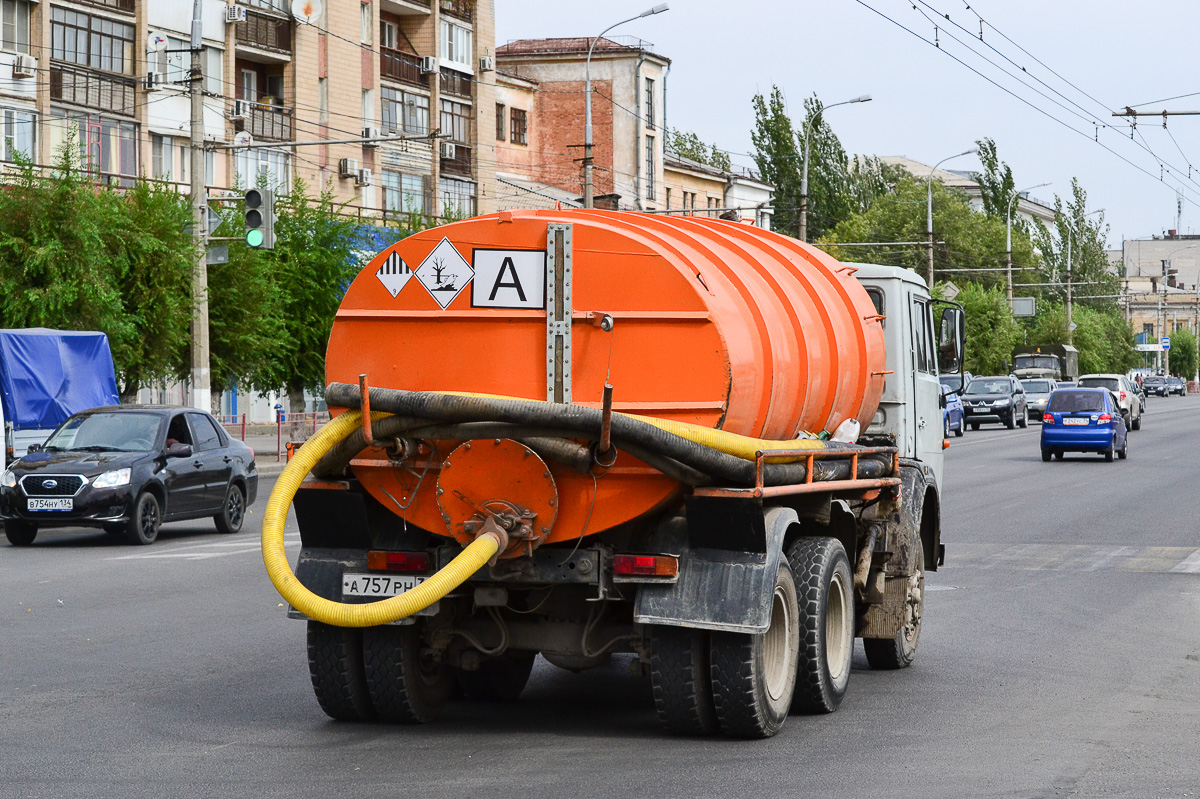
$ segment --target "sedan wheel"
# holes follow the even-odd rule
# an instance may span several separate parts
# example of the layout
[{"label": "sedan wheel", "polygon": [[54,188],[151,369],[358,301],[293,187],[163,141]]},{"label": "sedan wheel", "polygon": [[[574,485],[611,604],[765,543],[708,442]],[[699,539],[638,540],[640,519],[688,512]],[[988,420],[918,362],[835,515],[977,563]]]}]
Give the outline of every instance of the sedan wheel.
[{"label": "sedan wheel", "polygon": [[955,437],[962,437],[965,433],[966,426],[965,419],[960,419],[959,425],[955,433]]},{"label": "sedan wheel", "polygon": [[37,525],[33,523],[19,520],[9,520],[4,523],[4,527],[6,536],[12,545],[21,547],[31,545],[37,534]]},{"label": "sedan wheel", "polygon": [[131,544],[140,545],[147,545],[153,543],[157,538],[161,522],[161,510],[157,500],[151,493],[142,493],[136,500],[126,532],[127,538]]},{"label": "sedan wheel", "polygon": [[1117,452],[1118,457],[1123,460],[1127,459],[1128,455],[1128,435],[1127,435],[1122,447]]},{"label": "sedan wheel", "polygon": [[244,521],[245,499],[242,489],[238,484],[230,484],[227,489],[225,500],[222,506],[221,512],[213,517],[216,526],[219,532],[226,534],[238,533]]}]

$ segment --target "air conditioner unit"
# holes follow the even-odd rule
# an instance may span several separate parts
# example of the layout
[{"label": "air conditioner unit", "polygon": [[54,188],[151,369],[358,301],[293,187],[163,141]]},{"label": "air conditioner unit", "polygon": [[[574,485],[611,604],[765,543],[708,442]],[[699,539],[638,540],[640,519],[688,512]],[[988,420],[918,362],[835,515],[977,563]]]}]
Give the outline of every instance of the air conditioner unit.
[{"label": "air conditioner unit", "polygon": [[[367,140],[374,139],[378,139],[381,135],[380,129],[375,127],[364,127],[362,130],[362,138]],[[377,141],[363,141],[363,147],[378,147],[380,143]]]},{"label": "air conditioner unit", "polygon": [[148,91],[152,91],[157,88],[162,86],[165,81],[164,73],[160,71],[149,71],[143,79],[143,88]]},{"label": "air conditioner unit", "polygon": [[479,69],[482,72],[494,71],[495,67],[494,61],[494,57],[490,56],[484,56],[480,58]]},{"label": "air conditioner unit", "polygon": [[36,57],[25,54],[18,54],[15,59],[12,68],[12,74],[13,78],[32,78],[36,77],[37,67],[38,62]]},{"label": "air conditioner unit", "polygon": [[353,158],[343,158],[339,160],[339,176],[342,178],[357,178],[358,172],[358,160]]},{"label": "air conditioner unit", "polygon": [[246,8],[235,5],[227,5],[225,11],[225,23],[230,24],[246,21]]},{"label": "air conditioner unit", "polygon": [[443,141],[440,144],[440,155],[442,159],[449,160],[454,160],[456,157],[456,143]]},{"label": "air conditioner unit", "polygon": [[426,56],[421,58],[419,67],[422,74],[429,74],[438,71],[438,58],[431,56]]},{"label": "air conditioner unit", "polygon": [[372,169],[363,168],[357,170],[355,181],[357,186],[366,186],[371,184],[372,174]]},{"label": "air conditioner unit", "polygon": [[244,100],[234,100],[233,109],[228,118],[231,120],[244,120],[249,112],[250,103]]}]

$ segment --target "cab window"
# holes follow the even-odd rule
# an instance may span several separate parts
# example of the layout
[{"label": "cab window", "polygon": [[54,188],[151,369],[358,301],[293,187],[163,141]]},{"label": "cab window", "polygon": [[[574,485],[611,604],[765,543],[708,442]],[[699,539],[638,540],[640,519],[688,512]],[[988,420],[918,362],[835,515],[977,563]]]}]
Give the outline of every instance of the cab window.
[{"label": "cab window", "polygon": [[193,432],[195,442],[194,447],[199,451],[214,449],[220,447],[220,436],[209,418],[201,414],[189,413],[187,416]]}]

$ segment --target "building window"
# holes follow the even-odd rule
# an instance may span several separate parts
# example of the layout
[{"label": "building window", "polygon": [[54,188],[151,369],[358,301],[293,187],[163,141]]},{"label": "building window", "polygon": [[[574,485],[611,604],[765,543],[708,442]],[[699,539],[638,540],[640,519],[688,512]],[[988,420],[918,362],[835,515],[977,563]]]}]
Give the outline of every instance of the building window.
[{"label": "building window", "polygon": [[117,176],[121,186],[132,186],[140,171],[138,156],[138,126],[134,123],[101,116],[67,112],[57,110],[52,113],[50,132],[52,149],[57,151],[65,141],[68,130],[73,130],[78,142],[81,168],[100,174]]},{"label": "building window", "polygon": [[718,202],[717,198],[708,197],[709,218],[716,216],[715,210],[718,206]]},{"label": "building window", "polygon": [[463,218],[474,216],[476,204],[476,183],[469,181],[443,177],[440,181],[441,208],[440,212],[445,215]]},{"label": "building window", "polygon": [[95,16],[58,7],[51,7],[51,56],[56,59],[115,73],[131,74],[133,67],[133,43],[135,32],[134,26]]},{"label": "building window", "polygon": [[442,134],[447,135],[450,140],[465,144],[470,144],[471,140],[470,136],[471,130],[472,110],[470,105],[456,101],[442,99],[440,103],[440,125]]},{"label": "building window", "polygon": [[655,129],[655,96],[654,92],[655,80],[646,77],[645,82],[645,113],[644,117],[645,123],[648,129]]},{"label": "building window", "polygon": [[241,99],[250,102],[257,102],[259,94],[258,87],[258,74],[256,70],[242,69],[240,72],[240,79]]},{"label": "building window", "polygon": [[665,190],[665,209],[669,211],[671,210],[671,188],[667,187]]},{"label": "building window", "polygon": [[373,127],[375,123],[374,106],[374,92],[371,88],[362,90],[361,107],[362,126],[365,128]]},{"label": "building window", "polygon": [[443,18],[441,22],[441,57],[442,65],[456,68],[473,75],[472,61],[472,31],[468,28],[462,26]]},{"label": "building window", "polygon": [[263,149],[235,150],[235,168],[240,184],[244,186],[255,186],[264,178],[267,185],[276,190],[287,189],[290,179],[289,174],[290,160],[288,154],[275,149]]},{"label": "building window", "polygon": [[1147,343],[1154,335],[1154,323],[1143,323],[1143,333],[1147,338]]},{"label": "building window", "polygon": [[393,49],[397,49],[397,27],[394,23],[386,21],[381,21],[380,26],[380,46],[386,48]]},{"label": "building window", "polygon": [[405,174],[392,170],[384,170],[383,176],[385,211],[392,214],[425,213],[425,177],[418,175]]},{"label": "building window", "polygon": [[527,112],[524,110],[512,109],[510,113],[510,138],[512,143],[520,144],[524,145],[528,144],[527,132],[528,122]]},{"label": "building window", "polygon": [[167,181],[173,181],[178,175],[178,182],[186,182],[190,179],[188,170],[190,157],[188,147],[184,140],[177,141],[174,137],[151,134],[152,150],[152,174],[155,179]]},{"label": "building window", "polygon": [[655,138],[651,136],[645,136],[645,173],[646,199],[654,199],[656,195],[655,186]]},{"label": "building window", "polygon": [[7,161],[13,161],[18,153],[31,161],[35,161],[36,114],[12,109],[3,109],[4,140],[0,160]]},{"label": "building window", "polygon": [[498,103],[496,105],[496,139],[499,141],[506,141],[506,134],[505,105]]},{"label": "building window", "polygon": [[25,0],[3,0],[0,4],[0,37],[3,51],[23,53],[29,53],[30,17],[30,4]]},{"label": "building window", "polygon": [[360,40],[363,44],[372,44],[372,32],[373,28],[372,21],[372,8],[369,2],[366,2],[361,5],[360,10],[361,23]]},{"label": "building window", "polygon": [[[186,52],[190,46],[189,41],[168,35],[166,48],[158,53],[148,54],[153,70],[163,73],[165,82],[169,84],[186,84],[190,68],[190,52]],[[202,61],[205,89],[216,94],[224,94],[223,75],[223,50],[207,46],[203,48]]]},{"label": "building window", "polygon": [[381,88],[382,97],[381,124],[387,133],[401,133],[413,135],[426,135],[429,131],[429,97],[385,86]]}]

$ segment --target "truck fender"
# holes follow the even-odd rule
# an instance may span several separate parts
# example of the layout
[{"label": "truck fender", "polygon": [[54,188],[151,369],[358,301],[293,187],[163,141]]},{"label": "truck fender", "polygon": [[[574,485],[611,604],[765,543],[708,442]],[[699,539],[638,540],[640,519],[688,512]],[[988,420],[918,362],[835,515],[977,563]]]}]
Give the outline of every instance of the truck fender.
[{"label": "truck fender", "polygon": [[[678,581],[670,585],[640,584],[634,608],[634,622],[641,624],[653,624],[745,633],[763,633],[769,628],[772,598],[778,568],[783,558],[783,545],[788,532],[798,524],[798,516],[793,509],[778,507],[764,510],[755,503],[758,513],[745,513],[749,508],[736,509],[733,514],[748,529],[728,530],[729,540],[754,541],[763,544],[739,549],[716,548],[713,527],[730,519],[726,514],[710,513],[709,503],[689,503],[686,534],[677,538],[679,561]],[[721,510],[731,510],[726,504]]]},{"label": "truck fender", "polygon": [[[896,534],[907,537],[915,532],[920,536],[924,553],[925,570],[933,573],[944,560],[944,550],[941,543],[940,514],[940,498],[934,476],[928,465],[902,461],[900,473],[902,484],[902,498],[899,529]],[[896,565],[906,574],[911,574],[912,563],[903,562]],[[907,546],[899,545],[901,551],[907,550]],[[897,545],[889,541],[891,548],[896,549]]]}]

